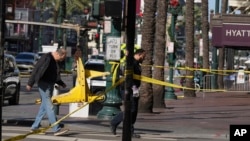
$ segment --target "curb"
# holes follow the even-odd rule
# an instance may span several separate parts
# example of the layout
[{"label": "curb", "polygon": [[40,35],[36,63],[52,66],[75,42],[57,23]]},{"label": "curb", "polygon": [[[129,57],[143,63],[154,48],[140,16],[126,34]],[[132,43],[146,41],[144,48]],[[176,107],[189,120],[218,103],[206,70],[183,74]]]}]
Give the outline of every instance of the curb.
[{"label": "curb", "polygon": [[[3,124],[8,125],[14,125],[27,126],[31,126],[33,124],[34,120],[30,120],[20,119],[2,119],[2,125],[5,125]],[[41,126],[44,127],[45,127],[49,126],[49,122],[44,120],[41,121]]]}]

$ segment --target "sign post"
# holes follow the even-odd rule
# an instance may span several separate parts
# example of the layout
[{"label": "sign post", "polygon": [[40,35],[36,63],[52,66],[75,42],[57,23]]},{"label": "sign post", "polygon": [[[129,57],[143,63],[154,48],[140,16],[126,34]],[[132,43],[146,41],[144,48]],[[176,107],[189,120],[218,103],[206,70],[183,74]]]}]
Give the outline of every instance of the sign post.
[{"label": "sign post", "polygon": [[119,61],[121,56],[121,51],[120,44],[121,46],[121,41],[120,37],[117,37],[107,36],[106,47],[106,59],[108,60]]}]

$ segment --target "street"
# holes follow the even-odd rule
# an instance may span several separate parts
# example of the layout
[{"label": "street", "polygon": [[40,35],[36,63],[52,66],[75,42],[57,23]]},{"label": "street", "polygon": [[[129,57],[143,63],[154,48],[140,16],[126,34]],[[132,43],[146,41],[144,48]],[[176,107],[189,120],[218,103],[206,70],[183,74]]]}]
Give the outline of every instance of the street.
[{"label": "street", "polygon": [[[146,141],[212,141],[229,141],[229,128],[231,124],[241,124],[245,125],[249,124],[250,112],[250,102],[249,104],[250,95],[246,93],[219,92],[217,93],[207,93],[204,95],[201,93],[197,94],[197,98],[180,98],[177,100],[166,100],[166,109],[154,109],[154,113],[139,113],[136,124],[135,123],[136,133],[141,134],[141,139],[136,139],[132,138],[133,141],[137,141],[141,140]],[[28,136],[23,140],[28,141],[34,140],[41,141],[50,140],[61,141],[66,140],[71,141],[103,141],[107,140],[114,141],[122,141],[122,123],[117,129],[117,136],[111,135],[109,127],[109,121],[97,119],[95,115],[90,115],[86,118],[74,117],[68,117],[62,122],[66,128],[71,129],[65,136],[55,137],[49,129],[46,135],[37,134]],[[2,135],[4,140],[17,135],[27,134],[38,110],[39,106],[35,104],[35,100],[39,98],[37,89],[35,86],[30,93],[25,90],[25,86],[27,82],[27,78],[22,78],[22,87],[20,101],[20,105],[12,106],[6,104],[3,108]],[[58,118],[61,118],[69,113],[69,104],[64,104],[60,106]],[[63,80],[67,83],[68,87],[64,91],[68,91],[72,87],[71,79],[71,75],[64,75]],[[41,124],[45,127],[49,126],[47,119],[45,118]],[[181,96],[183,92],[176,92],[176,95]]]}]

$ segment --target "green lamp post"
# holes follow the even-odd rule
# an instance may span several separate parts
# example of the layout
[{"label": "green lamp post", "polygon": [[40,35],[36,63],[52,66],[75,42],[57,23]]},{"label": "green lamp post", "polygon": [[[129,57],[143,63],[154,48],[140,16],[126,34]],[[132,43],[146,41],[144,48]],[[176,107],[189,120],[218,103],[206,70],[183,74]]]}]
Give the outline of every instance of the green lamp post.
[{"label": "green lamp post", "polygon": [[[59,15],[58,14],[57,24],[62,24],[64,19],[66,15],[66,1],[64,0],[60,0]],[[62,46],[63,38],[62,40],[63,34],[63,30],[61,27],[59,30],[58,28],[57,38],[59,41],[58,40],[59,44],[61,44]]]},{"label": "green lamp post", "polygon": [[[106,47],[105,50],[106,54],[106,58],[105,71],[107,71],[111,73],[111,74],[107,76],[106,81],[106,90],[107,90],[112,87],[114,83],[118,81],[120,72],[119,71],[119,67],[116,69],[114,69],[120,61],[120,50],[121,40],[120,42],[121,34],[121,29],[122,1],[120,0],[105,0],[105,15],[111,18],[109,18],[105,20],[106,24],[104,24],[104,25],[106,29],[106,34],[104,35],[106,41],[104,41]],[[122,103],[120,92],[120,87],[118,86],[111,89],[111,90],[106,93],[106,99],[103,104],[103,108],[97,113],[97,118],[100,119],[111,120],[115,115],[121,111],[120,107]],[[113,62],[112,64],[109,62]],[[109,31],[107,30],[110,29]]]},{"label": "green lamp post", "polygon": [[[179,0],[170,0],[169,3],[169,13],[173,14],[172,15],[171,20],[171,35],[170,35],[172,43],[173,42],[175,42],[175,26],[178,14],[181,12],[182,12],[182,5]],[[169,53],[168,57],[169,63],[169,83],[173,84],[173,74],[174,70],[173,70],[175,59],[174,61],[175,49],[174,47],[173,52]],[[165,93],[165,99],[177,99],[177,96],[175,95],[173,87],[168,87]]]},{"label": "green lamp post", "polygon": [[[106,95],[106,99],[103,104],[103,108],[97,113],[97,118],[100,119],[110,120],[111,119],[118,113],[121,111],[120,108],[122,102],[120,94],[120,87],[118,86],[116,87],[115,87],[109,91],[108,91]],[[110,53],[110,51],[108,51],[110,46],[107,45],[108,44],[112,41],[116,42],[117,40],[119,44],[115,45],[120,47],[120,42],[119,42],[121,35],[120,29],[119,26],[121,25],[121,19],[117,19],[111,18],[113,19],[110,19],[112,24],[111,25],[111,33],[107,34],[106,33],[106,50],[105,48],[106,54],[106,59],[110,57],[110,56],[107,55],[113,55],[108,53]],[[119,68],[116,70],[114,70],[111,63],[109,62],[120,63],[116,61],[110,61],[106,60],[105,67],[105,71],[111,72],[111,74],[107,76],[106,81],[106,90],[112,87],[113,83],[114,83],[113,79],[115,79],[115,82],[117,82],[119,78]],[[120,52],[116,54],[118,55]],[[118,28],[116,27],[117,26],[118,26]]]}]

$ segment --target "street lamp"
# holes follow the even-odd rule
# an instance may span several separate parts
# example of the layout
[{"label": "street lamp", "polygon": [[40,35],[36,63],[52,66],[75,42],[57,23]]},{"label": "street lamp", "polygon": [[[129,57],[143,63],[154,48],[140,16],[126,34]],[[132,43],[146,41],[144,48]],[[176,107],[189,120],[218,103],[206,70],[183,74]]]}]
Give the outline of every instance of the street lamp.
[{"label": "street lamp", "polygon": [[[185,2],[183,1],[185,0],[170,0],[169,3],[169,13],[173,14],[172,15],[171,20],[171,32],[170,36],[171,42],[175,43],[175,27],[178,14],[182,12],[182,7]],[[175,49],[173,46],[173,51],[168,55],[169,59],[168,58],[169,62],[169,83],[172,83],[173,85],[173,70],[175,59],[174,61]],[[165,93],[165,99],[177,99],[177,96],[175,95],[173,87],[168,87]]]},{"label": "street lamp", "polygon": [[[105,35],[105,43],[106,49],[105,47],[106,56],[105,71],[112,72],[113,76],[107,76],[106,81],[106,90],[107,90],[113,86],[114,82],[117,82],[119,78],[119,69],[116,69],[118,73],[116,73],[114,68],[118,67],[116,66],[118,65],[113,65],[113,66],[108,62],[111,61],[115,64],[119,62],[120,58],[120,44],[121,32],[122,0],[106,0],[104,1],[105,9],[105,17],[106,15],[105,22],[106,22],[105,27],[106,28]],[[112,119],[115,115],[121,111],[120,107],[122,103],[119,86],[118,86],[113,89],[107,92],[106,97],[106,98],[103,104],[103,108],[97,113],[97,118],[100,119],[104,119],[108,120]]]}]

